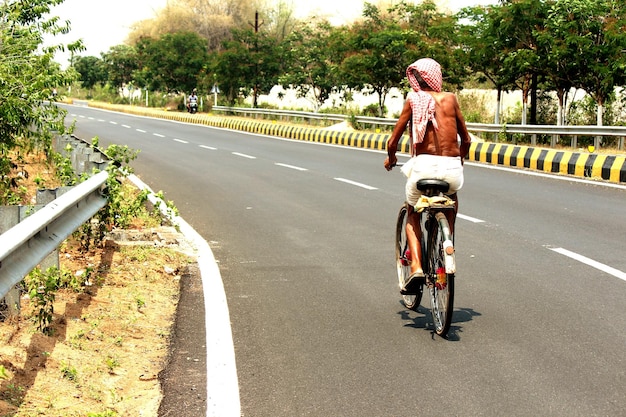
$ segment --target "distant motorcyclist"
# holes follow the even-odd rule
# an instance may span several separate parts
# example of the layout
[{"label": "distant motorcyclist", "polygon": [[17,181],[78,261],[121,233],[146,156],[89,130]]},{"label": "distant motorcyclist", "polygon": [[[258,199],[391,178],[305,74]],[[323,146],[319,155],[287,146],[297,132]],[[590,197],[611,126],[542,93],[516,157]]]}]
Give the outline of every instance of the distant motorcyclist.
[{"label": "distant motorcyclist", "polygon": [[196,89],[194,89],[190,96],[188,98],[187,108],[188,112],[192,113],[196,113],[198,108],[198,98],[196,94]]}]

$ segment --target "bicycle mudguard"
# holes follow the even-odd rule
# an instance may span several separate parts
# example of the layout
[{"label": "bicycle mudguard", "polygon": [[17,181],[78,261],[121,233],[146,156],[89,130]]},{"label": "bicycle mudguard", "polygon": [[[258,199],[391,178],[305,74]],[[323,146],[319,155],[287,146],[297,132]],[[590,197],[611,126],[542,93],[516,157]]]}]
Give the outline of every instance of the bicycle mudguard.
[{"label": "bicycle mudguard", "polygon": [[443,233],[443,252],[445,268],[447,274],[454,274],[456,271],[456,265],[454,252],[454,248],[452,240],[451,233],[447,220],[442,213],[437,213],[436,217],[439,224]]}]

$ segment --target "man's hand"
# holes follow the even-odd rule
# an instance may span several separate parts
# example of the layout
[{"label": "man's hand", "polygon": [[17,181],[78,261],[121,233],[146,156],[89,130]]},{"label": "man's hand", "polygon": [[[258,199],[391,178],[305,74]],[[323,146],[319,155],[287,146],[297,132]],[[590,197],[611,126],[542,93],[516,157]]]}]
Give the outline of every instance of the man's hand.
[{"label": "man's hand", "polygon": [[391,171],[393,167],[397,164],[397,159],[394,154],[393,156],[389,156],[385,159],[384,166],[387,171]]}]

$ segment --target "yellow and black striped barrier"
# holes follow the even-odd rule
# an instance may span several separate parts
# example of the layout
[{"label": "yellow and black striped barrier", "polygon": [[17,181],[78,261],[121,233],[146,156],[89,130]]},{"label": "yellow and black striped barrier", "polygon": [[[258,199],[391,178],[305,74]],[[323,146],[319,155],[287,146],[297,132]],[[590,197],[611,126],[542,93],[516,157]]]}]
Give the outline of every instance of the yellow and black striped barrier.
[{"label": "yellow and black striped barrier", "polygon": [[483,142],[485,143],[472,143],[468,160],[506,166],[523,168],[550,173],[568,175],[585,178],[605,180],[616,183],[626,183],[626,155],[620,156],[616,155],[592,153],[583,151],[579,152],[542,148],[535,148],[526,146]]},{"label": "yellow and black striped barrier", "polygon": [[[580,152],[497,143],[483,142],[472,142],[467,160],[478,162],[511,167],[523,168],[536,171],[607,181],[614,183],[626,183],[626,155],[614,155],[580,151]],[[113,105],[104,103],[90,103],[89,106],[144,116],[155,117],[228,129],[281,137],[298,140],[355,147],[369,149],[385,150],[389,134],[351,131],[339,131],[328,129],[279,124],[274,121],[261,121],[175,112],[142,107]],[[408,137],[404,136],[399,143],[399,152],[409,153]]]}]

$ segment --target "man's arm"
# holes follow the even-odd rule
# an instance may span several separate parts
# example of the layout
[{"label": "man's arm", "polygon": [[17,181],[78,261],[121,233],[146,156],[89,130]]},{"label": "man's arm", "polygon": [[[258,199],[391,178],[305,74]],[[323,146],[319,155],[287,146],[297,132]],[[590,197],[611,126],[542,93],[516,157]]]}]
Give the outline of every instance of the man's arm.
[{"label": "man's arm", "polygon": [[410,103],[407,99],[404,105],[402,112],[386,145],[388,155],[384,163],[385,168],[390,171],[397,162],[396,154],[398,143],[404,132],[412,114]]},{"label": "man's arm", "polygon": [[471,137],[467,129],[464,118],[457,99],[455,95],[455,112],[456,116],[457,132],[461,138],[460,153],[462,160],[466,158],[469,152],[471,141]]}]

